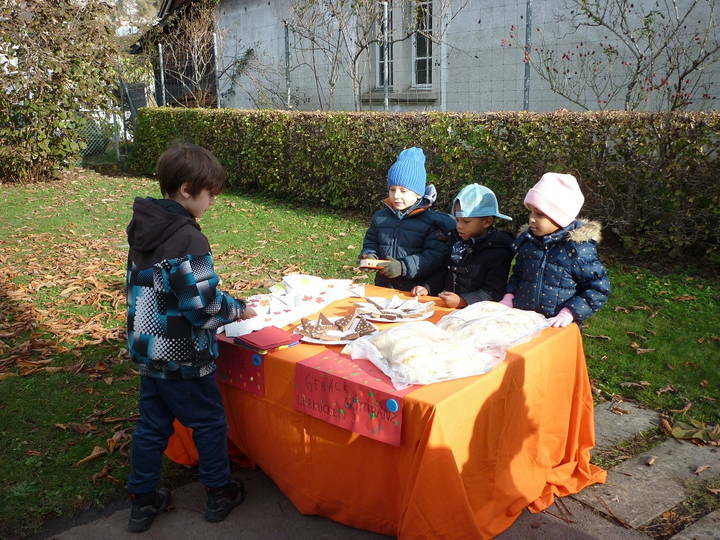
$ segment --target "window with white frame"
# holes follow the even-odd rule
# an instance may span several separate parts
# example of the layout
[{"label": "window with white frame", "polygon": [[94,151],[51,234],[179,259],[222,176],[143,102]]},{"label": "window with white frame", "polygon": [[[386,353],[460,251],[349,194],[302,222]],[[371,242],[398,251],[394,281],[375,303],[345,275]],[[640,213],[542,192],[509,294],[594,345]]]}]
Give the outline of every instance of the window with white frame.
[{"label": "window with white frame", "polygon": [[415,5],[416,27],[417,28],[413,38],[413,51],[412,60],[413,64],[412,75],[412,86],[422,88],[428,88],[432,87],[432,42],[431,38],[433,29],[433,0],[423,1],[418,0]]},{"label": "window with white frame", "polygon": [[392,43],[393,25],[393,17],[392,2],[388,2],[388,11],[387,30],[388,36],[383,36],[383,29],[384,23],[383,19],[384,15],[381,9],[381,19],[377,24],[378,30],[376,33],[379,39],[376,45],[376,87],[384,87],[385,83],[385,71],[387,68],[388,76],[388,86],[393,87],[393,47]]}]

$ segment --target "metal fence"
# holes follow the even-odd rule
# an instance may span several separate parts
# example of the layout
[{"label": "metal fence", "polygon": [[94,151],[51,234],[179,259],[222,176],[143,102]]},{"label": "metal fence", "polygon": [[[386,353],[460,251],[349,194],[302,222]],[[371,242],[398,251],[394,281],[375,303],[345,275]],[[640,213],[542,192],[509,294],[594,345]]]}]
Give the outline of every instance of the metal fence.
[{"label": "metal fence", "polygon": [[86,110],[80,111],[83,146],[82,151],[82,158],[85,163],[96,161],[112,161],[121,162],[127,159],[134,136],[134,132],[139,107],[155,106],[155,101],[152,84],[148,83],[128,83],[120,78],[118,82],[117,95],[117,106],[109,110]]}]

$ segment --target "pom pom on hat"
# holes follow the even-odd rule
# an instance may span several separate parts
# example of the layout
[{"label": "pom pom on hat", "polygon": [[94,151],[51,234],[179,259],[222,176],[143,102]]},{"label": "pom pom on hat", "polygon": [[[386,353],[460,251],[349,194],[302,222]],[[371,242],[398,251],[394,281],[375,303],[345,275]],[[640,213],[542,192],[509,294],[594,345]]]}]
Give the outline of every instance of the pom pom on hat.
[{"label": "pom pom on hat", "polygon": [[[456,217],[472,218],[473,217],[485,217],[492,216],[511,221],[512,218],[499,212],[497,199],[493,191],[485,186],[475,183],[463,187],[454,200],[451,209],[451,213]],[[455,204],[459,202],[460,210],[455,212]]]},{"label": "pom pom on hat", "polygon": [[544,174],[541,178],[528,192],[524,200],[524,206],[531,205],[538,209],[561,227],[566,227],[575,220],[584,203],[584,197],[574,175],[549,172]]},{"label": "pom pom on hat", "polygon": [[422,197],[425,192],[426,181],[425,158],[422,148],[412,147],[402,151],[395,162],[390,168],[387,175],[387,187],[395,185],[407,188]]}]

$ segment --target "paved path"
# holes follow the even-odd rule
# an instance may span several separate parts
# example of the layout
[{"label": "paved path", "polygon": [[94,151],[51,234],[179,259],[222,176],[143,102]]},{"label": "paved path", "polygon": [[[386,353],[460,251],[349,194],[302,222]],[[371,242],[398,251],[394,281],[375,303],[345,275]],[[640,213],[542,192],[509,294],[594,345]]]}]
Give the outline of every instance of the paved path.
[{"label": "paved path", "polygon": [[[607,484],[593,486],[572,497],[566,497],[541,514],[524,512],[511,528],[498,537],[504,540],[517,539],[645,539],[650,538],[636,530],[685,500],[685,483],[688,479],[709,478],[720,473],[720,449],[668,440],[646,453],[623,462],[609,471]],[[108,515],[58,533],[48,533],[35,537],[68,540],[119,540],[144,538],[176,540],[273,539],[313,540],[332,539],[376,539],[388,537],[348,527],[321,517],[300,515],[292,504],[260,470],[241,472],[238,476],[246,483],[249,495],[245,503],[220,524],[208,524],[202,517],[205,501],[204,491],[198,483],[193,483],[173,491],[176,511],[158,516],[149,533],[133,535],[124,532],[130,510],[124,505]],[[609,402],[596,406],[595,414],[598,448],[613,446],[657,425],[658,414],[627,403],[616,404]],[[704,517],[676,535],[671,540],[720,539],[720,509]],[[649,456],[655,456],[653,466],[645,465]],[[711,466],[698,474],[694,472],[702,465]]]}]

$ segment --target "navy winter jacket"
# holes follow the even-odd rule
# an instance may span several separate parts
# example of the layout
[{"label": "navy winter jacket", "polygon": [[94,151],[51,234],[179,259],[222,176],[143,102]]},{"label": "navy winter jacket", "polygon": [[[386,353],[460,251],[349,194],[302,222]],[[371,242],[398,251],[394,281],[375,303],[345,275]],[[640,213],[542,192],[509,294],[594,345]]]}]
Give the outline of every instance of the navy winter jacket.
[{"label": "navy winter jacket", "polygon": [[448,256],[450,247],[446,235],[455,228],[455,222],[449,214],[430,209],[436,195],[435,188],[429,185],[423,198],[415,208],[406,213],[395,211],[388,200],[383,201],[385,206],[374,214],[364,239],[361,256],[367,255],[381,259],[393,258],[399,260],[402,266],[402,274],[399,278],[389,279],[376,272],[375,285],[393,288],[400,290],[409,291],[416,285],[420,284],[442,266]]},{"label": "navy winter jacket", "polygon": [[451,254],[446,261],[445,267],[438,271],[423,285],[432,296],[444,291],[454,292],[463,298],[467,304],[488,300],[497,301],[501,299],[506,287],[512,259],[514,254],[512,249],[514,237],[509,233],[491,227],[482,238],[461,239],[455,230],[448,234],[452,247]]},{"label": "navy winter jacket", "polygon": [[520,233],[515,241],[516,261],[506,292],[514,294],[513,304],[516,308],[535,311],[547,317],[555,316],[564,306],[572,312],[576,321],[582,321],[590,316],[606,303],[611,291],[610,283],[604,266],[598,258],[596,246],[600,239],[600,224],[596,222],[584,222],[577,220],[566,227],[543,237],[536,237],[528,229]]},{"label": "navy winter jacket", "polygon": [[179,203],[169,199],[136,198],[133,207],[133,217],[127,228],[129,248],[126,280],[127,294],[127,344],[132,360],[138,364],[141,375],[169,379],[190,379],[213,373],[218,352],[216,329],[237,319],[245,309],[245,304],[218,290],[219,276],[215,273],[209,244],[196,221]]}]

